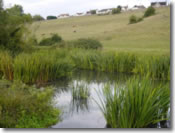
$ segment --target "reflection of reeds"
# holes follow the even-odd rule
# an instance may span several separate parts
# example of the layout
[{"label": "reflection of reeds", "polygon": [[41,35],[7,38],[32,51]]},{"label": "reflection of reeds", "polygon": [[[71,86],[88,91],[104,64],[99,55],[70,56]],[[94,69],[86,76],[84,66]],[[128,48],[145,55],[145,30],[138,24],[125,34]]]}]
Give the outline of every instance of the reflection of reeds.
[{"label": "reflection of reeds", "polygon": [[168,119],[166,114],[167,114],[170,102],[170,89],[168,84],[159,86],[153,87],[152,82],[146,79],[147,80],[143,80],[135,79],[135,78],[130,80],[126,83],[126,87],[122,88],[120,88],[114,87],[114,91],[109,84],[104,87],[103,91],[103,95],[104,97],[99,96],[101,103],[98,103],[99,106],[104,115],[105,118],[108,124],[113,128],[139,128],[148,127],[148,126]]},{"label": "reflection of reeds", "polygon": [[72,111],[75,110],[77,111],[75,112],[79,112],[79,110],[84,111],[88,110],[88,104],[90,95],[90,91],[87,86],[83,83],[78,84],[78,82],[74,87],[73,85],[72,94],[72,102],[71,104],[72,108],[71,106]]}]

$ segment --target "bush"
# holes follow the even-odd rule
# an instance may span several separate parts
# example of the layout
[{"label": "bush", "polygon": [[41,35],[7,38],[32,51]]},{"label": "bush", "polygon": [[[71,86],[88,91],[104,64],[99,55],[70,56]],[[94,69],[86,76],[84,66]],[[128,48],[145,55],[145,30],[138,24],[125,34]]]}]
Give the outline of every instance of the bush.
[{"label": "bush", "polygon": [[39,21],[46,20],[40,15],[34,15],[32,19],[34,20],[32,21]]},{"label": "bush", "polygon": [[132,24],[137,23],[143,20],[143,17],[138,17],[134,15],[132,15],[129,20],[129,24]]},{"label": "bush", "polygon": [[155,8],[154,8],[151,6],[145,11],[144,16],[144,17],[148,17],[154,15],[155,13]]},{"label": "bush", "polygon": [[132,15],[129,20],[129,22],[130,24],[137,23],[137,17],[134,15]]},{"label": "bush", "polygon": [[73,47],[77,48],[88,49],[98,49],[102,48],[102,44],[97,40],[93,39],[79,39],[77,40],[72,42]]},{"label": "bush", "polygon": [[121,12],[121,8],[116,8],[112,10],[112,14],[117,14]]},{"label": "bush", "polygon": [[10,82],[5,81],[1,81],[0,92],[0,127],[3,128],[47,128],[52,125],[56,123],[59,119],[59,110],[53,107],[52,103],[53,89],[49,87],[42,89],[38,89],[34,87],[30,87],[26,85],[21,82],[16,81],[12,83]]},{"label": "bush", "polygon": [[57,19],[57,17],[55,16],[47,16],[47,20]]},{"label": "bush", "polygon": [[42,40],[41,41],[39,44],[39,45],[44,46],[49,46],[54,44],[59,43],[63,40],[62,39],[59,35],[55,34],[53,34],[50,38],[46,38]]}]

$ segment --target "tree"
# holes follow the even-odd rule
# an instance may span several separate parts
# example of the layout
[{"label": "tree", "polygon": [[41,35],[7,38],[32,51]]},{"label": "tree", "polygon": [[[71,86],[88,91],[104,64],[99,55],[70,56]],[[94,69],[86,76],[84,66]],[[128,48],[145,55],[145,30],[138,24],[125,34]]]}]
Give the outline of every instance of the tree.
[{"label": "tree", "polygon": [[90,12],[92,15],[96,14],[96,10],[91,10]]},{"label": "tree", "polygon": [[47,20],[57,19],[57,17],[55,16],[47,16]]},{"label": "tree", "polygon": [[39,21],[46,20],[40,15],[34,15],[33,17],[33,21]]},{"label": "tree", "polygon": [[24,11],[22,6],[20,5],[15,5],[11,8],[7,9],[8,13],[12,15],[16,15],[20,16],[24,15]]},{"label": "tree", "polygon": [[3,10],[3,2],[4,1],[0,0],[0,11]]},{"label": "tree", "polygon": [[31,22],[31,15],[29,14],[24,14],[23,11],[22,6],[16,6],[16,5],[13,7],[8,9],[2,10],[0,12],[0,49],[3,49],[11,51],[13,54],[21,51],[24,47],[25,43],[24,34],[27,33],[26,30],[25,24]]},{"label": "tree", "polygon": [[144,17],[148,17],[154,15],[155,13],[155,8],[154,8],[151,6],[145,11],[144,16]]}]

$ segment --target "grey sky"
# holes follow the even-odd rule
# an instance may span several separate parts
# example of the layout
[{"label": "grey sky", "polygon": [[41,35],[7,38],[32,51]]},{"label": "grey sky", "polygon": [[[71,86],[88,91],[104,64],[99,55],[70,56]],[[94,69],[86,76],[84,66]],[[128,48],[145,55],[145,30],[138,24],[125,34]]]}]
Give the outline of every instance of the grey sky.
[{"label": "grey sky", "polygon": [[134,6],[135,4],[140,5],[138,4],[142,4],[146,6],[149,6],[151,1],[154,1],[152,0],[4,0],[4,3],[5,7],[9,7],[15,4],[19,4],[23,6],[25,12],[27,13],[31,13],[32,15],[36,14],[40,14],[45,17],[49,15],[54,15],[56,16],[62,13],[65,13],[74,14],[78,12],[84,12],[91,9],[98,9],[107,8],[118,7],[116,6],[120,5],[124,6],[127,5],[130,7]]}]

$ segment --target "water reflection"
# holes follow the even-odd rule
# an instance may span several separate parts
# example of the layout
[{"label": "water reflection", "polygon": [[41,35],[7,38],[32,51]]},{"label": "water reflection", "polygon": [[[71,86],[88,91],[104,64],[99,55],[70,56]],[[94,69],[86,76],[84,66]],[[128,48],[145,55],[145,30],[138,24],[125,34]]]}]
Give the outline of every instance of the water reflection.
[{"label": "water reflection", "polygon": [[[119,88],[124,88],[126,81],[131,78],[135,77],[136,76],[126,74],[116,73],[112,74],[112,73],[99,72],[89,71],[78,71],[73,74],[73,75],[71,79],[60,81],[51,84],[55,87],[56,91],[54,99],[55,103],[55,106],[60,108],[62,111],[62,121],[51,127],[54,128],[107,128],[105,119],[101,111],[96,103],[96,102],[100,102],[99,98],[97,93],[100,93],[104,87],[104,85],[107,83],[114,87],[116,82]],[[86,92],[82,92],[83,97],[79,95],[81,90],[81,88],[85,88]],[[159,83],[157,80],[156,84],[158,85]]]}]

